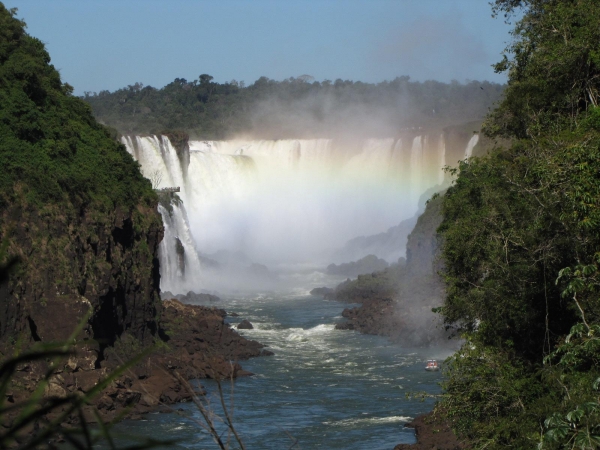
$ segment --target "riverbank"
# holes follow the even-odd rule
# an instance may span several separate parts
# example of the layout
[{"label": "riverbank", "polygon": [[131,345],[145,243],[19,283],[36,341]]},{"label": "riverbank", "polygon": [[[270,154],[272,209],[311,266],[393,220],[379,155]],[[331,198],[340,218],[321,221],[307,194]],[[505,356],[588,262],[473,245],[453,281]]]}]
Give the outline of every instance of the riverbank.
[{"label": "riverbank", "polygon": [[461,443],[452,431],[447,421],[442,417],[433,412],[419,416],[410,422],[406,424],[407,427],[414,428],[417,441],[415,444],[399,444],[392,450],[429,450],[433,449],[440,450],[459,450],[467,448],[463,443]]},{"label": "riverbank", "polygon": [[[82,407],[83,419],[89,423],[95,423],[100,419],[105,422],[126,419],[139,419],[149,412],[168,410],[166,406],[191,400],[193,394],[185,381],[195,379],[228,379],[252,375],[238,363],[253,357],[272,354],[259,342],[240,336],[225,320],[227,315],[225,310],[213,307],[184,304],[175,299],[163,301],[160,317],[160,331],[161,341],[140,361],[113,381],[87,405]],[[73,357],[57,364],[44,393],[45,397],[65,398],[89,393],[108,376],[121,366],[148,350],[141,347],[138,341],[123,335],[112,347],[105,349],[103,361],[94,360],[94,354],[84,347],[78,349]],[[7,396],[9,403],[18,404],[31,396],[48,368],[46,361],[32,361],[19,367]],[[68,403],[46,415],[44,420],[51,421],[62,415],[70,407]],[[15,420],[17,412],[5,414],[3,418],[6,427]],[[74,414],[66,420],[68,424],[80,423],[82,418]]]},{"label": "riverbank", "polygon": [[[407,336],[406,329],[410,329],[406,321],[407,315],[403,316],[396,311],[396,304],[390,299],[378,298],[375,294],[374,298],[363,298],[359,307],[345,308],[341,314],[347,321],[336,325],[336,330],[354,330],[364,334],[385,336],[393,342],[399,342]],[[418,416],[406,424],[407,427],[415,429],[416,444],[398,444],[393,450],[424,450],[428,449],[447,450],[457,450],[465,448],[452,431],[447,420],[443,418],[442,414],[432,411],[426,414]]]}]

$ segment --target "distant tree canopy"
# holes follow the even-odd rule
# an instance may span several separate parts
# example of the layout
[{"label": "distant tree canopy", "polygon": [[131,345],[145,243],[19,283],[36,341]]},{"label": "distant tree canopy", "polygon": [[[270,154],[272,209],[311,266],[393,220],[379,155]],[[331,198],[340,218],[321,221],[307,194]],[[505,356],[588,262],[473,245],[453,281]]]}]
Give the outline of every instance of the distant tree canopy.
[{"label": "distant tree canopy", "polygon": [[392,135],[405,126],[440,127],[482,119],[502,94],[503,86],[495,83],[472,81],[465,84],[454,82],[447,84],[434,81],[413,82],[406,76],[376,84],[340,80],[317,82],[308,74],[278,82],[262,76],[249,86],[235,80],[221,84],[214,82],[212,76],[202,73],[198,79],[190,81],[180,78],[160,89],[136,83],[114,92],[85,93],[83,99],[90,104],[97,119],[125,134],[138,133],[157,133],[166,129],[182,129],[196,138],[223,139],[238,135],[249,135],[266,138],[297,137],[330,137],[348,130],[360,131],[368,135]]}]

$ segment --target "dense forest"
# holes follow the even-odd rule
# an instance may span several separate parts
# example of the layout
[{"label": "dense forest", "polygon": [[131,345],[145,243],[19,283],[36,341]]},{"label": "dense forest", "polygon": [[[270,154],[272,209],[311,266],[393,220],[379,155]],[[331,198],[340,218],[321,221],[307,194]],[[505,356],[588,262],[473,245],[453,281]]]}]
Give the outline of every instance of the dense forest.
[{"label": "dense forest", "polygon": [[494,12],[515,21],[511,44],[495,70],[508,73],[509,80],[502,103],[488,117],[483,129],[490,138],[510,139],[511,147],[492,151],[488,156],[463,161],[455,172],[458,177],[443,199],[443,221],[440,228],[448,296],[441,310],[447,325],[466,340],[460,351],[452,357],[446,375],[444,398],[438,409],[448,416],[458,434],[475,448],[570,448],[585,449],[600,448],[600,270],[600,27],[600,4],[595,0],[495,0]]},{"label": "dense forest", "polygon": [[501,96],[503,85],[487,82],[472,81],[465,84],[454,82],[448,84],[435,81],[415,82],[406,76],[376,84],[339,80],[318,82],[308,75],[277,81],[262,77],[249,86],[234,80],[222,84],[214,82],[210,75],[202,74],[198,79],[189,81],[179,78],[160,89],[138,83],[113,92],[85,93],[83,99],[91,105],[95,117],[101,122],[116,129],[122,134],[145,133],[157,134],[167,130],[183,130],[193,137],[205,139],[224,139],[242,135],[263,138],[335,137],[353,132],[366,136],[395,136],[404,127],[431,127],[438,128],[482,119]]}]

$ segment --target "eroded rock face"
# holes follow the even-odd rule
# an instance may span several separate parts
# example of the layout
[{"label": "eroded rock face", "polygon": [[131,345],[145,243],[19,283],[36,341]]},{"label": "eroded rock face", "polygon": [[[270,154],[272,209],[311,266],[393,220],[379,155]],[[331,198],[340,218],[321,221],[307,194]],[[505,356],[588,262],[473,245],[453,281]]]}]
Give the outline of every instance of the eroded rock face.
[{"label": "eroded rock face", "polygon": [[442,415],[433,412],[419,416],[407,424],[406,427],[414,428],[417,439],[417,443],[413,444],[398,444],[393,450],[428,450],[432,449],[443,450],[460,450],[468,447],[456,437],[450,428],[449,423]]},{"label": "eroded rock face", "polygon": [[[1,120],[0,160],[0,254],[19,259],[7,277],[0,270],[0,360],[18,351],[30,350],[35,343],[68,342],[73,352],[63,357],[45,355],[18,366],[12,380],[10,399],[18,403],[32,394],[47,374],[52,376],[47,385],[46,397],[76,397],[91,391],[115,369],[147,348],[160,347],[128,373],[118,378],[94,402],[103,415],[117,414],[124,406],[142,403],[143,393],[149,408],[158,402],[183,400],[182,381],[192,374],[202,376],[234,376],[243,373],[235,361],[260,353],[259,344],[241,339],[223,323],[223,316],[214,311],[191,310],[171,304],[163,305],[159,297],[159,279],[158,245],[164,235],[162,221],[157,209],[158,197],[136,163],[112,132],[95,121],[88,106],[72,94],[72,87],[62,81],[42,43],[25,32],[23,23],[0,3],[0,79],[0,110]],[[186,158],[186,148],[178,146],[178,157]],[[87,420],[94,420],[91,411],[84,411]],[[188,140],[184,135],[178,135],[178,143]]]},{"label": "eroded rock face", "polygon": [[441,325],[439,316],[432,312],[432,308],[439,306],[442,302],[444,293],[442,280],[438,273],[441,268],[438,252],[437,228],[441,220],[440,209],[441,199],[437,198],[428,203],[424,213],[418,218],[416,226],[408,237],[406,264],[393,265],[382,271],[358,276],[355,280],[347,280],[336,287],[333,292],[325,293],[326,298],[347,302],[362,303],[360,307],[345,309],[342,315],[348,320],[337,325],[337,329],[358,331],[362,333],[388,336],[391,340],[418,346],[441,345],[447,343],[448,334]]},{"label": "eroded rock face", "polygon": [[[256,341],[247,339],[240,335],[225,322],[226,312],[222,309],[204,306],[183,304],[176,299],[163,301],[164,308],[161,323],[167,337],[166,341],[167,345],[176,349],[182,348],[195,358],[202,356],[218,358],[226,362],[229,367],[229,361],[239,361],[260,355],[264,346]],[[211,373],[207,372],[201,378],[212,378]],[[223,369],[228,377],[231,369]]]},{"label": "eroded rock face", "polygon": [[[85,421],[92,422],[98,420],[93,412],[94,407],[104,421],[116,419],[127,407],[131,418],[172,404],[191,400],[192,392],[197,392],[201,387],[187,380],[211,378],[226,381],[235,377],[251,375],[237,362],[256,356],[273,355],[259,343],[239,335],[224,319],[226,315],[223,310],[211,307],[184,304],[174,299],[159,304],[161,321],[158,334],[163,337],[162,343],[130,369],[116,379],[84,408]],[[126,333],[104,351],[104,358],[97,367],[81,364],[85,360],[86,350],[57,364],[55,372],[52,376],[44,393],[45,397],[62,397],[89,393],[118,367],[144,351],[138,339]],[[14,402],[24,400],[36,387],[49,366],[45,360],[21,366],[16,376],[20,388],[11,393]],[[74,416],[70,420],[76,422],[80,419]],[[58,414],[60,409],[52,414]]]},{"label": "eroded rock face", "polygon": [[[19,265],[7,284],[0,292],[0,340],[3,349],[19,339],[22,344],[37,342],[66,341],[80,322],[86,322],[77,340],[89,342],[88,348],[96,354],[95,365],[102,359],[104,349],[112,344],[125,331],[142,342],[151,342],[158,328],[156,318],[159,301],[159,271],[157,253],[163,230],[159,215],[154,209],[140,206],[132,211],[115,210],[105,214],[83,210],[80,214],[50,205],[38,210],[23,206],[27,202],[21,201],[12,204],[0,213],[0,230],[3,235],[12,235],[8,251],[19,258]],[[89,353],[81,364],[88,365]]]}]

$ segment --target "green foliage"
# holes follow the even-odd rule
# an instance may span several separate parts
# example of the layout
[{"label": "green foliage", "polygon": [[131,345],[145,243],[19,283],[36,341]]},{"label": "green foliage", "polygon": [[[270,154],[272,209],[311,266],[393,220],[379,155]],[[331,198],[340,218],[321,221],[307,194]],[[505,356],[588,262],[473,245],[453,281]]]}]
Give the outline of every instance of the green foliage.
[{"label": "green foliage", "polygon": [[571,449],[592,450],[600,447],[600,404],[596,402],[589,402],[577,406],[577,408],[569,412],[564,416],[558,413],[555,413],[543,423],[547,429],[542,442],[538,448],[542,448],[546,447],[543,443],[558,444],[560,448]]},{"label": "green foliage", "polygon": [[445,389],[442,404],[447,416],[458,435],[469,440],[474,448],[504,448],[510,446],[516,448],[533,448],[539,440],[539,423],[544,420],[548,405],[554,401],[553,393],[540,383],[536,373],[528,363],[518,358],[510,351],[499,351],[494,347],[475,346],[470,342],[445,363],[445,381],[442,385]]},{"label": "green foliage", "polygon": [[[419,126],[442,126],[483,118],[489,109],[500,97],[503,86],[494,83],[473,81],[463,85],[456,82],[447,84],[434,81],[412,82],[406,76],[376,84],[338,80],[333,83],[327,80],[321,83],[312,81],[307,77],[290,78],[279,82],[263,77],[246,87],[243,82],[233,81],[221,84],[213,81],[211,76],[204,74],[197,80],[188,81],[180,78],[160,89],[136,83],[114,92],[85,93],[83,99],[90,104],[95,115],[101,122],[116,127],[122,134],[141,133],[157,134],[165,130],[181,129],[195,137],[205,139],[222,139],[251,134],[264,138],[299,137],[328,137],[349,129],[360,130],[372,122],[392,124],[394,130],[404,127]],[[368,130],[373,137],[382,132],[376,127]],[[391,127],[383,127],[387,138]],[[363,118],[375,116],[379,118],[370,121]]]},{"label": "green foliage", "polygon": [[477,448],[534,448],[598,448],[598,394],[593,386],[600,375],[600,310],[598,267],[600,257],[600,111],[597,106],[600,69],[596,55],[600,50],[600,3],[586,0],[560,1],[495,1],[495,12],[514,13],[516,8],[522,8],[523,18],[515,25],[514,40],[497,70],[510,72],[504,100],[486,121],[487,134],[513,139],[509,150],[494,149],[488,156],[466,160],[454,172],[458,177],[443,199],[443,220],[439,230],[443,238],[444,275],[447,285],[447,298],[441,310],[447,325],[467,340],[461,351],[450,360],[442,403],[456,430]]},{"label": "green foliage", "polygon": [[[563,383],[578,385],[590,370],[598,371],[597,342],[592,336],[576,352],[569,350],[570,343],[589,327],[593,331],[600,322],[600,303],[598,299],[598,250],[600,246],[597,223],[600,212],[600,134],[594,130],[577,129],[549,139],[517,142],[508,151],[497,151],[486,157],[461,163],[457,180],[444,197],[444,217],[440,230],[444,239],[443,254],[446,264],[447,299],[442,309],[447,324],[463,335],[474,348],[473,365],[468,358],[456,359],[450,371],[447,391],[451,402],[456,405],[456,386],[466,385],[469,402],[463,404],[464,410],[448,408],[456,419],[456,426],[463,430],[480,430],[478,435],[468,434],[471,439],[487,438],[486,445],[499,446],[522,440],[530,445],[544,415],[531,416],[532,405],[543,404],[541,414],[553,410],[561,413],[574,402],[556,394],[564,389],[557,381],[567,368],[565,364],[552,366],[553,376],[545,377],[544,357],[555,356],[545,362],[555,364],[559,354],[555,352],[561,336],[570,336],[561,350],[570,370],[579,369],[579,374],[570,374]],[[474,369],[478,364],[488,366],[491,356],[505,361],[504,370],[499,370],[493,376],[506,376],[508,386],[527,380],[526,387],[518,396],[525,406],[523,413],[508,406],[515,397],[506,395],[507,403],[501,403],[493,414],[482,406],[485,402],[483,398],[469,396],[483,377]],[[494,377],[485,381],[491,385],[503,385]],[[581,390],[581,400],[589,400],[589,394]],[[469,408],[481,412],[475,415],[465,413]],[[513,368],[524,368],[515,374]]]},{"label": "green foliage", "polygon": [[600,13],[596,0],[536,0],[532,1],[496,0],[496,7],[510,13],[517,6],[527,7],[525,15],[516,25],[512,33],[514,38],[502,61],[496,65],[496,72],[509,71],[509,81],[503,102],[491,115],[487,128],[488,133],[521,138],[534,137],[548,131],[555,131],[562,128],[575,128],[581,115],[591,106],[597,106],[600,99],[600,50],[597,45],[600,40],[600,29],[596,26],[600,19]]},{"label": "green foliage", "polygon": [[40,205],[47,202],[60,203],[66,201],[82,206],[93,204],[102,209],[113,208],[116,204],[132,208],[142,199],[149,204],[155,199],[149,184],[139,173],[138,166],[122,146],[112,139],[110,131],[96,122],[88,105],[71,94],[73,88],[61,82],[58,71],[50,64],[50,58],[41,41],[28,35],[24,30],[24,23],[14,17],[15,11],[10,11],[0,4],[0,100],[0,168],[0,191],[10,199],[15,189],[22,190],[30,203]]}]

